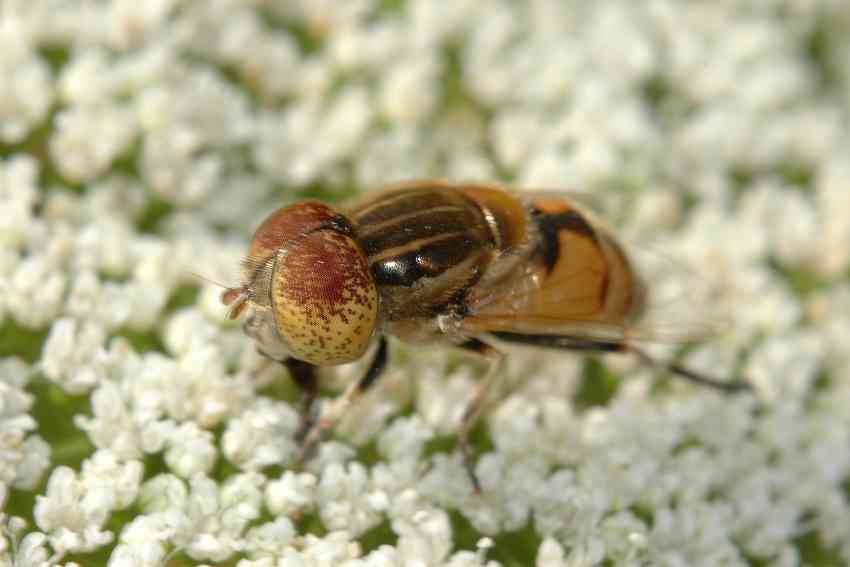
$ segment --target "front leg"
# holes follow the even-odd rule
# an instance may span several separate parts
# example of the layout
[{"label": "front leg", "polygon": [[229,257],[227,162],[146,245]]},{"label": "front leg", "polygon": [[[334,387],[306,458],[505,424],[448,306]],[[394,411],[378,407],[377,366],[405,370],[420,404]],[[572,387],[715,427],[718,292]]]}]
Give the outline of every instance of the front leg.
[{"label": "front leg", "polygon": [[300,424],[295,436],[296,442],[301,443],[312,428],[315,422],[315,402],[319,389],[319,382],[316,366],[292,357],[288,358],[281,362],[288,370],[291,377],[300,390],[301,396]]},{"label": "front leg", "polygon": [[309,428],[301,439],[301,461],[306,460],[314,446],[319,442],[326,431],[333,428],[343,416],[352,403],[376,383],[377,379],[383,374],[388,358],[388,349],[386,337],[381,336],[377,350],[367,370],[359,380],[350,384],[342,396],[335,401],[328,411],[324,412],[318,422],[312,421]]}]

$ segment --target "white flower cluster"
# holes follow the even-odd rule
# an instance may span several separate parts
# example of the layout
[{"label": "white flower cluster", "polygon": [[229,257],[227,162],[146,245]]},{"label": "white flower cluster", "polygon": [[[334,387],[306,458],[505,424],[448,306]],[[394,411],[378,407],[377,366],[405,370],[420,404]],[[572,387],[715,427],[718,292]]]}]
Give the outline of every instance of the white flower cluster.
[{"label": "white flower cluster", "polygon": [[33,369],[17,358],[0,359],[0,494],[5,494],[10,488],[32,490],[37,486],[49,465],[50,455],[50,447],[39,435],[34,433],[37,423],[29,413],[33,404],[33,396],[25,390]]},{"label": "white flower cluster", "polygon": [[[174,1],[4,0],[0,13],[0,565],[65,565],[99,554],[120,567],[210,562],[252,567],[493,566],[497,559],[542,567],[612,565],[850,564],[850,278],[850,12],[841,0],[700,2],[429,0]],[[746,375],[756,392],[730,398],[658,377],[626,358],[585,365],[569,355],[512,354],[475,438],[481,495],[474,494],[458,450],[447,449],[477,382],[477,367],[436,352],[406,353],[347,414],[330,440],[299,470],[296,410],[270,385],[282,371],[265,370],[250,341],[226,317],[215,281],[234,284],[250,230],[270,209],[303,196],[351,196],[352,191],[425,176],[593,191],[620,234],[673,257],[648,264],[654,307],[637,338],[687,338],[718,327],[717,339],[680,354],[687,365],[719,376]],[[68,442],[54,441],[52,413],[68,422]],[[677,354],[671,344],[647,344],[660,358]],[[351,382],[363,364],[339,369],[339,382]],[[592,383],[623,375],[617,387]],[[815,541],[823,560],[800,541]]]},{"label": "white flower cluster", "polygon": [[45,496],[38,496],[33,514],[37,525],[46,535],[53,550],[60,555],[71,552],[86,552],[94,550],[112,540],[112,533],[103,529],[111,511],[127,508],[136,499],[142,475],[142,464],[137,461],[119,462],[111,452],[97,452],[83,464],[82,473],[78,475],[69,467],[57,467],[52,473],[48,482]]}]

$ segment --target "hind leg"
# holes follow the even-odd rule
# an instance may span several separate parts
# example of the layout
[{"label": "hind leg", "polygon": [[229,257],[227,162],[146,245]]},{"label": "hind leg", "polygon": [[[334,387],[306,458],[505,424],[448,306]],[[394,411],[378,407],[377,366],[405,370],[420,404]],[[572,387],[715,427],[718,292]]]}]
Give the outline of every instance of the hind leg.
[{"label": "hind leg", "polygon": [[734,382],[721,380],[690,369],[674,361],[661,361],[656,359],[639,347],[624,341],[595,339],[582,337],[554,335],[530,335],[507,332],[496,332],[492,335],[501,340],[527,345],[589,353],[630,353],[636,356],[643,365],[658,370],[668,372],[674,376],[700,385],[709,387],[726,392],[734,392],[750,390],[751,386],[745,381]]}]

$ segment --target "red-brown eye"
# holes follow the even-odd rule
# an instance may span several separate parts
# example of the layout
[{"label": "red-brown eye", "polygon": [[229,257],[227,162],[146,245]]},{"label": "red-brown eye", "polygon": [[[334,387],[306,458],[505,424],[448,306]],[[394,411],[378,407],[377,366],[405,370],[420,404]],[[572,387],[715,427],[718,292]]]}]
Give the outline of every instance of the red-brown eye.
[{"label": "red-brown eye", "polygon": [[378,292],[365,255],[358,244],[350,237],[331,230],[322,230],[300,237],[279,255],[271,284],[272,305],[278,330],[296,358],[318,365],[341,364],[355,360],[363,354],[368,346],[377,322],[378,306]]},{"label": "red-brown eye", "polygon": [[254,234],[249,251],[248,257],[254,264],[273,255],[282,248],[306,234],[332,222],[337,215],[332,209],[323,203],[307,201],[279,209],[269,215],[257,229]]}]

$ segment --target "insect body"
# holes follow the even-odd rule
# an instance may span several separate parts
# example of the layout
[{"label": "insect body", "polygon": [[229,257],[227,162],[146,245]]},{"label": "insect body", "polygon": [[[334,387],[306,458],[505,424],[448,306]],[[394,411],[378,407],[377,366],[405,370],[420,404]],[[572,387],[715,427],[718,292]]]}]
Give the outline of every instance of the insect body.
[{"label": "insect body", "polygon": [[[466,437],[478,413],[487,387],[497,373],[504,345],[514,343],[578,351],[635,353],[641,361],[688,379],[731,390],[740,385],[713,381],[678,365],[656,361],[629,340],[647,305],[647,287],[625,252],[610,233],[567,196],[535,193],[513,194],[494,186],[452,185],[437,181],[420,181],[391,188],[342,213],[318,202],[303,202],[274,211],[257,229],[243,267],[242,286],[225,290],[221,300],[231,307],[231,319],[248,309],[244,326],[262,354],[285,365],[305,394],[301,437],[305,451],[319,439],[321,432],[334,424],[345,405],[373,384],[387,363],[386,335],[410,342],[444,344],[490,359],[490,369],[463,418],[460,439],[473,483],[477,484],[469,464]],[[316,424],[311,415],[317,388],[316,367],[346,363],[359,359],[374,341],[379,343],[372,362],[362,378],[347,389],[335,414],[325,416]]]}]

